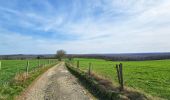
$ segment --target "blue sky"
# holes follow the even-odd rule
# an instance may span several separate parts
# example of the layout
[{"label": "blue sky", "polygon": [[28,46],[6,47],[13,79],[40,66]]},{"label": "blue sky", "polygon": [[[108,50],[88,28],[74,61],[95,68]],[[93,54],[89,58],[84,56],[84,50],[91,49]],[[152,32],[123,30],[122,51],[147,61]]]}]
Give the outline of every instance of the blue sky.
[{"label": "blue sky", "polygon": [[63,49],[70,53],[126,53],[149,52],[170,52],[170,1],[168,0],[0,0],[0,54],[48,54],[55,53],[59,49]]}]

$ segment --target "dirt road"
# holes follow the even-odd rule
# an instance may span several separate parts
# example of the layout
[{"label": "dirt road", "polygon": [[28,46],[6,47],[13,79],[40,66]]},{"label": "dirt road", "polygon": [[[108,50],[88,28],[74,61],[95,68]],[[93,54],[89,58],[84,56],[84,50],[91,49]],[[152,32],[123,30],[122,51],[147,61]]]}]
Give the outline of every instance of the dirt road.
[{"label": "dirt road", "polygon": [[33,83],[19,98],[21,100],[93,100],[91,96],[82,86],[78,83],[76,78],[68,72],[63,62],[59,64],[50,69],[42,75],[35,81]]}]

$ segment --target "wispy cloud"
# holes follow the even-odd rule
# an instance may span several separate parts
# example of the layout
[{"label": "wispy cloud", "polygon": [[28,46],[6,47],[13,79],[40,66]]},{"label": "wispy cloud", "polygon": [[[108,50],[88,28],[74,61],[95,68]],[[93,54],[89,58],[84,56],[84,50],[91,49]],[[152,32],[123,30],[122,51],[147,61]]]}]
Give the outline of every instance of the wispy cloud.
[{"label": "wispy cloud", "polygon": [[2,2],[0,5],[0,44],[1,54],[12,53],[54,53],[58,49],[66,49],[70,53],[107,53],[130,52],[163,52],[170,51],[170,44],[169,40],[170,34],[170,11],[169,13],[170,5],[170,1],[166,0],[136,0],[81,0],[83,1],[75,0],[70,0],[69,2],[65,0],[45,0],[43,1],[39,0],[33,1],[35,0],[25,1],[15,0],[8,2]]}]

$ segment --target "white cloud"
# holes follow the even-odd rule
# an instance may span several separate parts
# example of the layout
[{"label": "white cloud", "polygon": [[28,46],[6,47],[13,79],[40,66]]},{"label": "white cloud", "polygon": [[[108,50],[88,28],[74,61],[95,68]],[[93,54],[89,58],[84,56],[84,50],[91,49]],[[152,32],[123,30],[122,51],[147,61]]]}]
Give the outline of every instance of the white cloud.
[{"label": "white cloud", "polygon": [[[1,9],[17,15],[20,17],[20,25],[24,25],[38,31],[42,31],[46,32],[51,31],[57,34],[59,33],[65,35],[74,35],[80,38],[74,40],[58,43],[55,39],[43,38],[38,39],[33,36],[29,36],[15,34],[9,33],[13,35],[13,38],[10,38],[10,34],[6,35],[1,33],[2,37],[0,39],[1,41],[8,40],[10,41],[2,42],[1,44],[5,48],[15,48],[13,45],[13,47],[9,44],[16,43],[19,49],[17,53],[21,52],[25,53],[38,53],[39,49],[43,53],[54,53],[58,49],[65,49],[71,53],[107,53],[130,52],[166,52],[170,51],[170,44],[169,40],[170,34],[170,11],[169,13],[170,6],[170,2],[167,0],[137,0],[104,0],[106,1],[98,0],[90,0],[91,2],[88,1],[83,4],[81,2],[77,1],[74,2],[72,8],[68,11],[62,13],[56,14],[55,11],[56,10],[54,6],[48,2],[44,3],[44,5],[49,12],[49,15],[45,15],[34,12],[20,12],[13,10],[4,8],[0,8]],[[96,10],[100,9],[99,14],[93,14]],[[7,51],[12,52],[16,52],[15,49],[11,51],[7,49]],[[83,9],[81,5],[85,5],[85,7]],[[5,47],[4,44],[8,44]],[[77,20],[74,19],[77,17]]]}]

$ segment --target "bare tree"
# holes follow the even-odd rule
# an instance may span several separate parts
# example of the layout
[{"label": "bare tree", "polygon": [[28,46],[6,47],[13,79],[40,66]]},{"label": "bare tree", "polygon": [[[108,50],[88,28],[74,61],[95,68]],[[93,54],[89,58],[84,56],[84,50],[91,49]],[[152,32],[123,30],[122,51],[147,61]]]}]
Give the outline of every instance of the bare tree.
[{"label": "bare tree", "polygon": [[56,58],[60,61],[65,57],[66,53],[64,50],[58,50],[56,54]]}]

